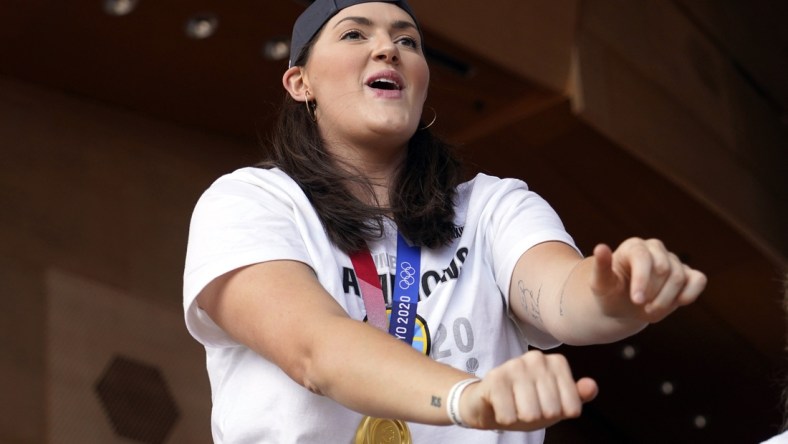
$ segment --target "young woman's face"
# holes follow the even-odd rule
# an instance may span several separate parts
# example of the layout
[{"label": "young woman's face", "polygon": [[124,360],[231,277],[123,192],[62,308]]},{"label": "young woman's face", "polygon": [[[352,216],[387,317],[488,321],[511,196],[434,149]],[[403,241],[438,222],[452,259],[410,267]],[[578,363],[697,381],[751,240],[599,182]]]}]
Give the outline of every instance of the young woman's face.
[{"label": "young woman's face", "polygon": [[383,134],[386,140],[403,146],[417,129],[428,90],[429,70],[422,50],[420,35],[414,21],[408,13],[393,4],[370,2],[347,7],[327,22],[313,47],[305,69],[305,77],[311,96],[317,103],[317,121],[323,138],[330,143],[334,141],[356,143],[375,141],[379,143]]}]

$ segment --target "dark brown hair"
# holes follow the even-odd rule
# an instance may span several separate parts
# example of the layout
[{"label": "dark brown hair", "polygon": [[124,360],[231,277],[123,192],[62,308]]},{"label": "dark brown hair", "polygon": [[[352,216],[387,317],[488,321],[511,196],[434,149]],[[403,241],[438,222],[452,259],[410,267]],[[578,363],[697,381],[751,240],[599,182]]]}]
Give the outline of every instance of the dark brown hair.
[{"label": "dark brown hair", "polygon": [[418,130],[409,141],[405,161],[397,171],[398,176],[389,190],[389,208],[384,208],[362,202],[342,184],[356,183],[374,198],[372,184],[360,174],[346,169],[325,149],[315,123],[307,113],[305,105],[287,95],[270,139],[267,158],[257,165],[265,168],[278,167],[296,181],[314,206],[331,241],[348,254],[366,247],[366,241],[381,236],[383,232],[383,218],[390,213],[400,232],[410,241],[423,246],[434,248],[449,243],[454,231],[454,200],[457,186],[461,179],[460,163],[454,155],[450,146],[427,130]]},{"label": "dark brown hair", "polygon": [[[312,120],[304,104],[296,101],[286,94],[273,131],[270,137],[267,157],[257,165],[264,168],[278,167],[298,183],[314,207],[330,240],[347,254],[366,248],[366,241],[383,235],[383,218],[389,213],[404,237],[418,245],[434,248],[450,243],[454,232],[454,201],[457,187],[462,177],[460,163],[453,152],[453,148],[436,136],[428,129],[418,129],[408,143],[406,159],[397,171],[397,176],[389,190],[389,208],[384,208],[362,202],[342,184],[354,183],[366,190],[374,202],[373,185],[359,173],[343,167],[325,148],[317,127],[317,123]],[[304,66],[317,35],[305,48],[294,66]]]}]

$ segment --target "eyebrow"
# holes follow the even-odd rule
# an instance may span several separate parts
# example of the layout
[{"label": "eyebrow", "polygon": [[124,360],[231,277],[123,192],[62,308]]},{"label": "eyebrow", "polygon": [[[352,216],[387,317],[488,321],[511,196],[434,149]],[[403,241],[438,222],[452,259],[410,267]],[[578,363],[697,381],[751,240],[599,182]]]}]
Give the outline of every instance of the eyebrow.
[{"label": "eyebrow", "polygon": [[[358,24],[368,26],[372,26],[373,22],[369,19],[365,17],[352,16],[348,16],[340,20],[335,24],[334,28],[338,27],[342,23],[345,21],[352,21]],[[402,29],[413,29],[419,31],[415,24],[409,21],[405,20],[396,20],[391,25],[393,29],[401,30]]]}]

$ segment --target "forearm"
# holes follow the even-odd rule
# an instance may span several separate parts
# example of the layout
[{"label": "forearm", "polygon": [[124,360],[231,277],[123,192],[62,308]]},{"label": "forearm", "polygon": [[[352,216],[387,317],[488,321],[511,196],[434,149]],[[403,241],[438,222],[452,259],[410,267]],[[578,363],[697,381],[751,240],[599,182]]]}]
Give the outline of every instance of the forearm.
[{"label": "forearm", "polygon": [[612,342],[634,334],[643,329],[646,324],[634,319],[631,312],[625,310],[617,313],[609,311],[594,294],[592,289],[593,257],[581,259],[575,251],[566,245],[558,242],[547,242],[533,247],[521,257],[514,270],[510,291],[510,306],[526,331],[537,329],[549,334],[561,342],[573,345],[583,345]]},{"label": "forearm", "polygon": [[331,333],[315,339],[305,367],[302,382],[305,387],[323,394],[351,409],[374,417],[387,417],[438,425],[449,424],[446,408],[446,395],[453,384],[469,376],[464,372],[436,362],[416,351],[408,345],[379,330],[350,319],[337,318],[326,325],[324,331]]},{"label": "forearm", "polygon": [[567,272],[565,280],[554,295],[545,299],[542,320],[545,329],[555,337],[565,343],[572,345],[584,345],[614,342],[637,333],[646,327],[647,323],[634,317],[630,313],[623,311],[618,313],[606,311],[599,298],[594,295],[591,287],[593,268],[593,258],[586,258],[576,264]]},{"label": "forearm", "polygon": [[[316,350],[325,350],[359,339],[342,357],[336,353],[320,353],[313,361],[307,380],[313,379],[322,392],[351,409],[375,417],[392,418],[437,425],[448,425],[453,421],[478,429],[529,431],[547,427],[560,420],[579,416],[583,404],[596,396],[596,383],[587,377],[575,382],[565,358],[557,354],[545,355],[538,351],[532,351],[512,359],[490,371],[483,379],[458,386],[471,387],[468,391],[454,390],[456,383],[468,379],[467,373],[440,364],[417,352],[407,345],[378,330],[345,318],[332,325],[333,337],[317,344]],[[450,421],[447,410],[451,395],[457,400]]]},{"label": "forearm", "polygon": [[[312,391],[325,395],[353,410],[373,416],[394,418],[434,424],[448,424],[445,400],[450,387],[457,381],[467,378],[466,373],[438,363],[415,351],[412,347],[373,327],[348,317],[345,311],[328,295],[309,269],[297,262],[277,261],[248,267],[229,274],[212,282],[198,299],[212,319],[232,336],[278,366],[295,381]],[[291,332],[284,336],[280,332]]]},{"label": "forearm", "polygon": [[511,286],[510,297],[519,289],[538,288],[542,298],[536,298],[536,306],[539,316],[529,318],[527,308],[512,304],[513,310],[527,325],[547,332],[563,342],[577,345],[612,342],[639,332],[650,323],[658,322],[680,307],[694,302],[706,285],[706,275],[682,263],[676,255],[667,250],[661,241],[654,239],[629,238],[614,251],[604,244],[596,245],[593,256],[580,261],[574,251],[561,243],[549,242],[538,245],[523,254],[513,273],[519,287]]}]

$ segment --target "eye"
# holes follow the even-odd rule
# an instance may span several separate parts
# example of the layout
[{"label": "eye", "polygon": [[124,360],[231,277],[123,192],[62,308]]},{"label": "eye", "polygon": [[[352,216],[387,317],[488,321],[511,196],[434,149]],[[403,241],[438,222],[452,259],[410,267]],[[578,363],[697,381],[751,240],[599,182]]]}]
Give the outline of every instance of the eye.
[{"label": "eye", "polygon": [[419,47],[419,43],[415,38],[407,36],[397,39],[397,43],[399,43],[403,45],[414,49],[418,49]]},{"label": "eye", "polygon": [[343,33],[340,37],[341,40],[358,40],[362,38],[363,38],[363,36],[360,31],[356,30],[348,30]]}]

